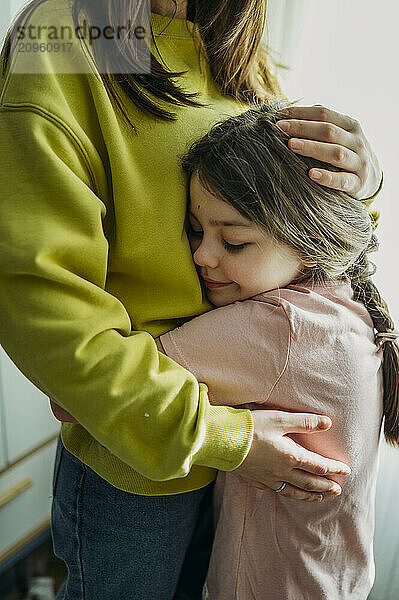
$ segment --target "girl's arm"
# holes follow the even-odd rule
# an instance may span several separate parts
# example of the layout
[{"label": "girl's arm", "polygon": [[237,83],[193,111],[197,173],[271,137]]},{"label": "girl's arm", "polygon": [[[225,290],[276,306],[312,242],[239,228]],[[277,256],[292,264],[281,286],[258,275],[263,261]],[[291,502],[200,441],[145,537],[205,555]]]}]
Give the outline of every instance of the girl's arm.
[{"label": "girl's arm", "polygon": [[79,423],[69,412],[62,408],[50,399],[50,407],[53,414],[56,419],[61,422],[66,422],[78,424]]}]

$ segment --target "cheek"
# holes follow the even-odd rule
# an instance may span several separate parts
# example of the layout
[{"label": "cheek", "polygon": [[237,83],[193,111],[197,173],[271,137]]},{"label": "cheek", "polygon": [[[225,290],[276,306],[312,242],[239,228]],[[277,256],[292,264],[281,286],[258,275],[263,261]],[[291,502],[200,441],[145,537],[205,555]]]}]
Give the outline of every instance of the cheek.
[{"label": "cheek", "polygon": [[253,276],[252,270],[247,261],[241,261],[236,258],[234,258],[226,264],[225,273],[226,278],[237,283],[240,287],[244,288],[250,286],[251,286],[254,277]]},{"label": "cheek", "polygon": [[264,257],[253,256],[251,260],[247,260],[240,273],[242,282],[241,287],[251,293],[261,287],[268,284],[267,283],[270,279],[271,274],[269,265],[265,261]]}]

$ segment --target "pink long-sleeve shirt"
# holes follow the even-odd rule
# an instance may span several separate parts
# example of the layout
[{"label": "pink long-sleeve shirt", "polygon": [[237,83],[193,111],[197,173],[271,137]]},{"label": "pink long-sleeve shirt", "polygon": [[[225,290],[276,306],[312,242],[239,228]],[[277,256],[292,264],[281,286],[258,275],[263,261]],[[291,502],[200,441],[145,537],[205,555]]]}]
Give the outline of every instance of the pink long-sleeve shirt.
[{"label": "pink long-sleeve shirt", "polygon": [[344,487],[340,497],[325,497],[322,503],[307,503],[286,498],[271,491],[255,489],[233,472],[219,472],[214,492],[216,532],[206,585],[209,600],[366,600],[374,579],[373,541],[374,509],[378,447],[382,417],[382,351],[376,347],[371,319],[363,304],[354,300],[349,282],[326,286],[292,285],[212,310],[159,337],[165,353],[185,367],[209,387],[209,399],[213,404],[238,406],[253,409],[277,409],[325,414],[331,417],[333,424],[329,431],[311,434],[296,434],[291,437],[308,449],[346,463],[351,466],[351,476],[333,478]]}]

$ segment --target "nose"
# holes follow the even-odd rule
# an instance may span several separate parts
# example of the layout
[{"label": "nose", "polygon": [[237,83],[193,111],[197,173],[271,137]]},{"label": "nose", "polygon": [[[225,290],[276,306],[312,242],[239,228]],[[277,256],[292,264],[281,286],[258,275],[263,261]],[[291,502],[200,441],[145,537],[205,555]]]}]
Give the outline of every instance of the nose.
[{"label": "nose", "polygon": [[204,243],[204,237],[202,240],[197,242],[198,244],[197,248],[193,248],[194,251],[193,256],[194,262],[198,265],[204,267],[208,267],[213,269],[217,267],[219,263],[219,260],[216,252],[209,243]]}]

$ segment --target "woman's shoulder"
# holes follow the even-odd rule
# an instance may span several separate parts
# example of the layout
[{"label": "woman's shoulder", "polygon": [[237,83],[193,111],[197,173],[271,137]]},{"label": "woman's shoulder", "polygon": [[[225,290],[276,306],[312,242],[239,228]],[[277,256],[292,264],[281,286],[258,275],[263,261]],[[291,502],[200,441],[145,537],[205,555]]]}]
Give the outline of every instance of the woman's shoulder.
[{"label": "woman's shoulder", "polygon": [[[88,102],[90,88],[99,77],[98,73],[95,74],[84,46],[79,38],[72,14],[73,0],[45,0],[36,5],[27,5],[21,13],[22,20],[16,22],[10,40],[10,52],[4,74],[0,80],[1,105],[5,108],[23,108],[43,111],[68,120],[66,113],[76,114],[80,112],[80,104]],[[6,55],[4,45],[2,55],[2,61]],[[32,7],[32,12],[24,10]]]}]

